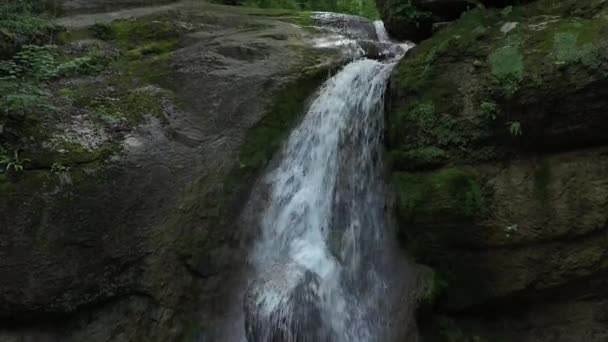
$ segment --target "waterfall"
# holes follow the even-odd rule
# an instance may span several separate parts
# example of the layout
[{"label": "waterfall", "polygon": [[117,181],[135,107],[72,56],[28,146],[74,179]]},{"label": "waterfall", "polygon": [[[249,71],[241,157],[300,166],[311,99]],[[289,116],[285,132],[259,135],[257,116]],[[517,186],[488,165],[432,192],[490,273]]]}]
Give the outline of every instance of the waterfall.
[{"label": "waterfall", "polygon": [[354,60],[325,82],[299,126],[292,132],[281,153],[278,165],[266,175],[263,181],[270,189],[268,203],[260,219],[260,230],[251,257],[254,277],[244,298],[246,334],[249,342],[281,342],[320,341],[324,342],[387,341],[388,332],[387,287],[384,250],[386,241],[395,238],[387,233],[384,183],[382,177],[382,147],[384,95],[388,78],[396,63],[397,58],[386,63],[368,59]]},{"label": "waterfall", "polygon": [[379,20],[377,20],[373,23],[377,34],[378,40],[381,42],[390,42],[390,39],[388,33],[385,28],[383,21]]}]

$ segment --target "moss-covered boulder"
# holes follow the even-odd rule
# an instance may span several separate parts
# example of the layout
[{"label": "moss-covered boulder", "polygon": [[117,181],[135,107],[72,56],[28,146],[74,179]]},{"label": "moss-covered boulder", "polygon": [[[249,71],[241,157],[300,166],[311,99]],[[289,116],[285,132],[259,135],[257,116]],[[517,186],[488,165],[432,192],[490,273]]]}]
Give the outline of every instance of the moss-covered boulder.
[{"label": "moss-covered boulder", "polygon": [[608,143],[604,131],[608,128],[607,103],[608,61],[606,57],[607,7],[603,1],[541,1],[502,9],[474,9],[418,45],[400,63],[391,82],[387,119],[387,156],[395,192],[401,239],[407,252],[420,262],[432,266],[447,284],[436,298],[434,309],[424,311],[421,322],[425,335],[430,340],[516,340],[571,340],[602,341],[607,332],[600,316],[554,311],[557,301],[577,312],[607,312],[604,276],[608,266],[608,258],[604,252],[608,188],[605,183],[605,147]]},{"label": "moss-covered boulder", "polygon": [[542,2],[506,11],[476,9],[465,14],[463,18],[418,46],[398,66],[392,89],[395,98],[408,98],[407,103],[394,106],[390,117],[389,144],[397,161],[394,165],[402,165],[400,159],[416,155],[427,159],[426,163],[490,160],[511,152],[548,150],[605,143],[606,139],[602,132],[606,124],[606,117],[602,109],[605,104],[605,85],[608,66],[605,59],[605,41],[602,34],[608,29],[608,24],[601,15],[571,16]]}]

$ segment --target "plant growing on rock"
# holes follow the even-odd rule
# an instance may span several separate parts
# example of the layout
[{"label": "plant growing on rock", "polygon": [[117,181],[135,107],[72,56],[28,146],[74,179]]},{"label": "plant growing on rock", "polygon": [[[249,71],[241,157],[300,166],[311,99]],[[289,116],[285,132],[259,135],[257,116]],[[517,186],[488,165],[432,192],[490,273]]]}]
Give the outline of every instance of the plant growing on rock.
[{"label": "plant growing on rock", "polygon": [[513,122],[508,122],[507,124],[509,127],[509,132],[510,132],[512,136],[519,136],[523,134],[521,126],[521,123],[517,121],[511,121]]},{"label": "plant growing on rock", "polygon": [[51,167],[51,173],[54,174],[68,173],[70,169],[70,167],[64,165],[58,162],[55,162]]},{"label": "plant growing on rock", "polygon": [[0,156],[0,164],[3,168],[3,172],[11,172],[11,168],[15,173],[23,171],[24,164],[31,161],[27,158],[23,159],[19,157],[18,151],[15,150],[12,155],[8,154],[6,150],[2,149],[4,152]]},{"label": "plant growing on rock", "polygon": [[505,46],[493,52],[488,58],[491,68],[492,74],[501,86],[506,96],[510,96],[514,94],[519,87],[519,83],[523,80],[523,57],[517,46]]},{"label": "plant growing on rock", "polygon": [[480,108],[487,118],[494,120],[496,119],[498,111],[498,107],[496,103],[494,102],[489,102],[485,101],[481,103]]}]

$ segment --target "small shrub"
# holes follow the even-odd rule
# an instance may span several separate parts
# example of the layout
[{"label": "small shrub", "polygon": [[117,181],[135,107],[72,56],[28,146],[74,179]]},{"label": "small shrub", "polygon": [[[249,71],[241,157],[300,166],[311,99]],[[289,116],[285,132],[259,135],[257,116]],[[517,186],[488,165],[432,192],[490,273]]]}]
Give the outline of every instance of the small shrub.
[{"label": "small shrub", "polygon": [[485,101],[481,103],[480,108],[482,112],[483,112],[485,116],[493,120],[495,120],[498,112],[498,107],[496,103],[494,102],[489,102]]}]

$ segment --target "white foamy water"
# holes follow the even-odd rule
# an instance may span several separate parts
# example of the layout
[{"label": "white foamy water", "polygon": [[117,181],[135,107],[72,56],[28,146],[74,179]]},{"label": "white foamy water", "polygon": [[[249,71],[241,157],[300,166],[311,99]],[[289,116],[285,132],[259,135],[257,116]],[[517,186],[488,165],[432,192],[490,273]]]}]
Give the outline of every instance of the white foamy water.
[{"label": "white foamy water", "polygon": [[383,42],[390,42],[390,39],[388,34],[385,28],[383,21],[379,20],[375,20],[373,24],[374,24],[378,38],[378,41]]},{"label": "white foamy water", "polygon": [[389,64],[363,58],[352,62],[325,83],[300,124],[291,134],[281,152],[279,165],[267,174],[264,180],[271,190],[260,224],[261,228],[251,258],[255,276],[245,297],[245,308],[247,337],[250,342],[281,341],[285,342],[316,341],[325,342],[386,341],[388,312],[385,301],[385,275],[382,270],[383,246],[386,237],[385,194],[382,178],[382,147],[384,95],[388,78],[398,57]]}]

